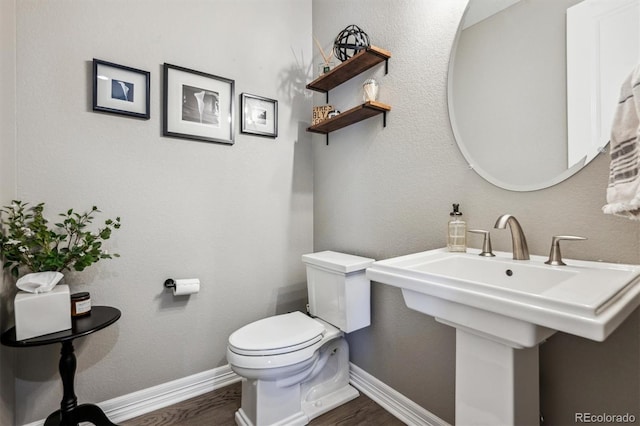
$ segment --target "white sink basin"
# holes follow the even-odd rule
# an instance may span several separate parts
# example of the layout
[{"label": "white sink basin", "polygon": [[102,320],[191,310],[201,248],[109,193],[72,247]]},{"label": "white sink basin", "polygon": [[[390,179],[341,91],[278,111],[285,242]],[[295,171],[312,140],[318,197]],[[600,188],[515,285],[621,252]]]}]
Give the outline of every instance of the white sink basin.
[{"label": "white sink basin", "polygon": [[531,256],[531,260],[512,260],[511,253],[496,252],[496,257],[479,257],[477,249],[466,253],[449,253],[445,248],[374,262],[366,271],[370,280],[401,288],[405,302],[409,308],[433,316],[438,321],[456,328],[456,423],[480,425],[539,425],[539,392],[538,345],[557,330],[599,341],[604,340],[640,303],[640,266],[571,260],[564,259],[568,266],[552,266],[543,264],[547,257]]},{"label": "white sink basin", "polygon": [[375,262],[367,270],[367,277],[372,280],[401,288],[408,307],[433,316],[440,321],[505,343],[513,347],[533,347],[557,330],[599,341],[604,340],[640,303],[640,266],[564,259],[568,266],[552,266],[543,264],[547,257],[531,256],[530,260],[512,260],[511,253],[496,252],[496,258],[479,257],[477,249],[465,253],[449,253],[443,248]]}]

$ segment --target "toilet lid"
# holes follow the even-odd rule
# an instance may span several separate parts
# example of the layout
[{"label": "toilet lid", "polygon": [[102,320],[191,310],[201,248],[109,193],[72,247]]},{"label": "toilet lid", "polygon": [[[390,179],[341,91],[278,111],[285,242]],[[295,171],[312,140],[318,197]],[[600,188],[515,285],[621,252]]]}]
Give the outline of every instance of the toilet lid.
[{"label": "toilet lid", "polygon": [[267,355],[278,354],[295,351],[309,346],[321,340],[326,328],[321,323],[300,312],[293,312],[286,314],[278,315],[259,320],[249,324],[232,333],[229,339],[230,349],[234,352],[245,355]]}]

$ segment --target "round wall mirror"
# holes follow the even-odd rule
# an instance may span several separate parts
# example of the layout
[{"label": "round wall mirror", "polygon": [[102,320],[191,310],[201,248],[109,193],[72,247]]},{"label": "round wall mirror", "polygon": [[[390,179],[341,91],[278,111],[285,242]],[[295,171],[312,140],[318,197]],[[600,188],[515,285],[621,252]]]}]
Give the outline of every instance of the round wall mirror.
[{"label": "round wall mirror", "polygon": [[[486,180],[502,188],[517,191],[533,191],[557,184],[577,172],[606,148],[620,85],[638,60],[638,0],[613,0],[605,2],[594,0],[469,0],[450,59],[448,98],[451,123],[458,146],[471,167]],[[619,30],[623,25],[632,25],[631,34]],[[627,51],[619,52],[622,45],[630,45]]]}]

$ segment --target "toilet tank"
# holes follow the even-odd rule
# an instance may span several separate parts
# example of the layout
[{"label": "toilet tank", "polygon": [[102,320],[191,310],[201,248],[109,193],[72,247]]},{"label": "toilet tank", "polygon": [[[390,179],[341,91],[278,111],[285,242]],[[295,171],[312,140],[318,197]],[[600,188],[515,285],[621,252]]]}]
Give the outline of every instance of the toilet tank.
[{"label": "toilet tank", "polygon": [[370,325],[370,282],[365,275],[365,269],[373,263],[374,259],[330,251],[302,255],[302,261],[306,264],[309,305],[309,311],[312,316],[320,318],[347,333],[366,327]]}]

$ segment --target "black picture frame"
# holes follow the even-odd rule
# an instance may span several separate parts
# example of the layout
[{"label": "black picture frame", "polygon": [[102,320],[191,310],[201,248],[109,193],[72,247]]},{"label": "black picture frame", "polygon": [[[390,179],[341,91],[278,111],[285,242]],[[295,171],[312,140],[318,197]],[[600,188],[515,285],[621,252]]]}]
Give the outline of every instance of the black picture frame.
[{"label": "black picture frame", "polygon": [[150,119],[150,72],[93,58],[93,110],[144,119]]},{"label": "black picture frame", "polygon": [[241,133],[263,136],[272,138],[276,138],[278,133],[278,102],[277,100],[246,93],[241,93]]},{"label": "black picture frame", "polygon": [[164,63],[163,120],[163,136],[225,144],[234,144],[234,98],[235,84],[234,80],[170,64]]}]

